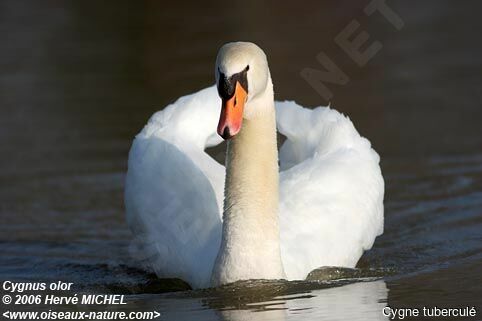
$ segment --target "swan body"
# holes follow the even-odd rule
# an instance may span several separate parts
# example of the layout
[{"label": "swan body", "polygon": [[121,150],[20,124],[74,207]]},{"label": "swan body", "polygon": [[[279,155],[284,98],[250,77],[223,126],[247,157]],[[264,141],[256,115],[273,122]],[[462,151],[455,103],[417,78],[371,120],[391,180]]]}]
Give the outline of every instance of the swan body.
[{"label": "swan body", "polygon": [[[383,232],[383,206],[384,184],[379,165],[379,157],[368,140],[360,136],[348,118],[328,107],[306,109],[293,102],[274,102],[272,84],[266,57],[260,48],[250,43],[232,43],[221,47],[216,63],[216,85],[179,99],[154,115],[136,137],[130,150],[125,192],[126,218],[135,237],[131,252],[148,268],[156,272],[158,276],[180,278],[199,288],[248,279],[303,279],[314,269],[324,266],[354,267],[364,250],[370,249],[376,237]],[[221,136],[228,139],[226,168],[209,156],[204,149],[222,143]],[[277,153],[276,129],[287,138]]]}]

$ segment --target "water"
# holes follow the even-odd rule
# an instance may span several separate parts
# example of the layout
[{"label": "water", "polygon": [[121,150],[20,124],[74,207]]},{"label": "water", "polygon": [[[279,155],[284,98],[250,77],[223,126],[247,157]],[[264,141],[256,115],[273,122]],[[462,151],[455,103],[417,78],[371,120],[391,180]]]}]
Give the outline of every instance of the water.
[{"label": "water", "polygon": [[[119,2],[116,7],[107,4],[70,1],[63,2],[5,1],[0,3],[0,33],[3,40],[0,55],[0,215],[0,280],[74,281],[76,291],[84,293],[125,293],[128,305],[108,308],[130,311],[158,310],[164,320],[346,320],[387,319],[382,314],[383,307],[478,307],[477,320],[482,316],[482,214],[482,156],[481,103],[482,45],[474,33],[482,27],[479,2],[428,1],[413,7],[402,1],[389,2],[406,23],[399,32],[378,15],[364,16],[364,3],[321,4],[317,1],[289,5],[272,3],[264,6],[250,0],[233,7],[206,2],[185,6],[178,4]],[[181,281],[161,280],[141,270],[127,252],[131,235],[124,221],[123,188],[128,152],[132,139],[152,113],[178,97],[212,84],[214,56],[219,45],[232,39],[248,39],[259,43],[268,53],[278,100],[291,98],[308,107],[327,103],[298,74],[303,67],[317,67],[316,54],[324,50],[351,79],[346,86],[331,85],[333,106],[349,116],[362,134],[370,139],[382,158],[381,164],[386,183],[385,232],[359,262],[356,270],[321,270],[308,282],[262,281],[243,282],[217,289],[190,291]],[[332,40],[354,18],[384,47],[364,68],[357,67]]]}]

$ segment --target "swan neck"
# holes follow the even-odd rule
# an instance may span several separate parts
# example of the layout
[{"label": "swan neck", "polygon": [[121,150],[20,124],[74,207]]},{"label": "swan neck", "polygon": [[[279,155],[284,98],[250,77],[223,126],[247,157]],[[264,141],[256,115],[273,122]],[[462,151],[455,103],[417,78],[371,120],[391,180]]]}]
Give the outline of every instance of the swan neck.
[{"label": "swan neck", "polygon": [[213,275],[213,281],[215,285],[246,279],[280,279],[285,277],[281,260],[278,215],[278,186],[279,182],[276,125],[274,103],[271,99],[271,105],[266,109],[271,111],[261,113],[249,119],[244,119],[240,132],[228,142],[226,165],[225,195],[223,217],[223,231],[221,247],[216,262]]},{"label": "swan neck", "polygon": [[244,119],[241,131],[228,144],[226,166],[227,170],[225,188],[225,204],[224,215],[226,220],[238,214],[237,207],[242,207],[243,211],[239,214],[244,216],[251,215],[268,218],[272,222],[277,220],[278,190],[278,157],[274,108],[272,113],[265,113],[251,119]]},{"label": "swan neck", "polygon": [[[245,109],[245,115],[240,132],[229,141],[227,145],[225,192],[225,200],[223,216],[228,222],[232,219],[239,224],[235,217],[239,214],[243,224],[246,225],[247,217],[252,216],[257,225],[272,224],[277,228],[278,216],[278,191],[279,175],[277,141],[276,120],[272,82],[268,74],[268,83],[262,94],[247,102]],[[277,230],[272,233],[278,237],[279,231]]]}]

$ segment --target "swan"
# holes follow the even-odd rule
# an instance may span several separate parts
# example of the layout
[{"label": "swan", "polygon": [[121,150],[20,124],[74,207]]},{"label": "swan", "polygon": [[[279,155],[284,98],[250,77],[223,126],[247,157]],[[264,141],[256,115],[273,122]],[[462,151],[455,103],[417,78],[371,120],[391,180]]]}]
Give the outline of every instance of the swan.
[{"label": "swan", "polygon": [[[240,280],[257,279],[277,279],[304,280],[310,271],[323,266],[354,267],[364,251],[371,248],[376,237],[383,233],[383,212],[384,182],[379,164],[379,157],[366,138],[361,137],[349,119],[330,107],[304,108],[291,101],[275,102],[272,81],[265,53],[254,43],[234,42],[223,45],[218,52],[215,67],[216,85],[184,97],[154,114],[133,142],[129,155],[125,187],[126,220],[134,236],[131,251],[142,265],[164,278],[180,278],[195,288],[216,286]],[[219,144],[227,139],[226,168],[218,163],[204,151]],[[277,153],[277,130],[287,138]]]}]

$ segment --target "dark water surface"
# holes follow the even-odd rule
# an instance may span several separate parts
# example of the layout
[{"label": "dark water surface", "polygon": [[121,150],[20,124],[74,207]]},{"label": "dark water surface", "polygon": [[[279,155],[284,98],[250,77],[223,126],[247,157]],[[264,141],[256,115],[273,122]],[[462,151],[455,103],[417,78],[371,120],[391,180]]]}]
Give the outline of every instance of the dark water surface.
[{"label": "dark water surface", "polygon": [[[384,319],[382,307],[477,307],[477,319],[482,319],[482,56],[480,5],[478,1],[428,1],[420,2],[388,1],[389,5],[403,18],[404,26],[399,32],[377,12],[368,18],[362,11],[369,1],[323,3],[312,1],[287,5],[276,2],[261,3],[249,0],[236,4],[200,2],[172,4],[153,2],[0,1],[0,183],[0,280],[62,280],[75,283],[76,291],[127,294],[128,305],[108,308],[129,311],[157,310],[164,320],[370,320]],[[327,103],[299,74],[304,67],[320,68],[315,56],[323,50],[351,79],[346,85],[328,85],[333,92],[332,106],[350,116],[360,133],[369,139],[381,156],[381,164],[386,184],[385,211],[385,232],[361,259],[356,270],[320,270],[322,281],[291,282],[263,281],[243,282],[218,289],[176,292],[165,291],[184,289],[182,282],[160,280],[140,270],[127,251],[131,235],[124,221],[123,190],[128,151],[133,138],[151,114],[178,97],[213,84],[213,61],[219,45],[231,40],[250,40],[258,43],[268,53],[277,100],[292,99],[308,107]],[[379,40],[384,46],[365,67],[359,67],[335,44],[334,37],[355,18],[370,35],[370,41]],[[33,311],[39,307],[22,307]]]}]

